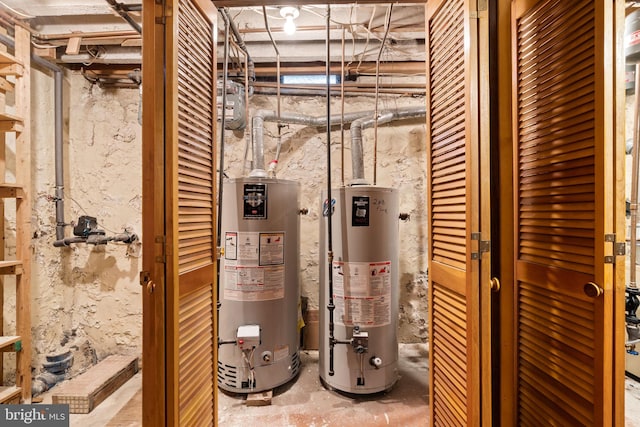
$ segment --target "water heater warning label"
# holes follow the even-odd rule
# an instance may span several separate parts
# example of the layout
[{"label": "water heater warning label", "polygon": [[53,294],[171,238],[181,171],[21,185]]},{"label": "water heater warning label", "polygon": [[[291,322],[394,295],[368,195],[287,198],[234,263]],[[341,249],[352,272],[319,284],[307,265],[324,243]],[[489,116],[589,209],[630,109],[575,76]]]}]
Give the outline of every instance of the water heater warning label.
[{"label": "water heater warning label", "polygon": [[284,249],[285,232],[271,232],[267,233],[255,232],[243,232],[233,231],[225,233],[224,288],[224,298],[229,300],[242,301],[259,301],[279,299],[284,298],[285,276]]},{"label": "water heater warning label", "polygon": [[285,273],[284,266],[261,267],[249,266],[230,265],[226,263],[224,269],[224,298],[229,300],[240,301],[260,301],[280,299],[284,298],[284,281]]},{"label": "water heater warning label", "polygon": [[383,326],[391,323],[391,261],[369,263],[357,262],[333,262],[334,300],[336,308],[336,323],[348,326]]}]

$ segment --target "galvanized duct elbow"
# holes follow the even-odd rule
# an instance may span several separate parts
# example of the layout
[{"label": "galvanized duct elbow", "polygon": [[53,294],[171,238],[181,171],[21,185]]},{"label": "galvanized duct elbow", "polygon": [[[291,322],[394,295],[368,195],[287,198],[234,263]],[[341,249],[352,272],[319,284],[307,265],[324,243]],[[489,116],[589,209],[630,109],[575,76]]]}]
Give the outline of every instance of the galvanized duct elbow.
[{"label": "galvanized duct elbow", "polygon": [[[352,161],[352,173],[353,179],[352,184],[361,185],[367,183],[364,177],[364,158],[362,132],[363,129],[373,126],[376,122],[375,117],[363,117],[352,122],[350,127],[351,139]],[[379,115],[377,123],[382,124],[397,120],[421,117],[425,117],[426,113],[426,107],[413,107],[411,108],[382,111]]]},{"label": "galvanized duct elbow", "polygon": [[[264,122],[274,122],[278,121],[283,124],[295,124],[316,127],[325,127],[328,121],[327,116],[312,116],[296,113],[281,113],[279,119],[277,112],[272,110],[256,110],[252,118],[253,160],[253,168],[250,174],[251,177],[266,177],[264,154]],[[346,124],[351,122],[352,156],[353,177],[354,183],[364,183],[364,170],[362,136],[362,130],[374,125],[375,120],[372,116],[373,111],[361,111],[351,113],[331,115],[331,123],[337,125],[342,122]],[[387,123],[396,120],[422,117],[426,116],[426,107],[414,107],[401,109],[387,110],[381,112],[377,124]]]},{"label": "galvanized duct elbow", "polygon": [[[320,116],[316,117],[295,113],[281,113],[280,118],[275,110],[257,110],[252,117],[253,158],[253,168],[250,174],[251,177],[262,177],[266,176],[264,156],[264,122],[273,122],[278,121],[282,124],[295,124],[316,127],[325,127],[328,121],[326,116]],[[343,119],[345,123],[350,123],[371,114],[371,112],[363,111],[351,113],[331,115],[331,123],[339,124]]]}]

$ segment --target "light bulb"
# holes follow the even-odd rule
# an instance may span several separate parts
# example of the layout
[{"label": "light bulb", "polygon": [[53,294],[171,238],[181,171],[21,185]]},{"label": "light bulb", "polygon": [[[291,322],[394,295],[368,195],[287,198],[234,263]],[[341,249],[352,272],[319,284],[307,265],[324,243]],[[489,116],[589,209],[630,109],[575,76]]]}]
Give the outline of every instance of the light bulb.
[{"label": "light bulb", "polygon": [[293,15],[288,15],[285,17],[286,21],[283,28],[285,33],[288,35],[292,35],[295,34],[296,30],[296,26],[295,24]]}]

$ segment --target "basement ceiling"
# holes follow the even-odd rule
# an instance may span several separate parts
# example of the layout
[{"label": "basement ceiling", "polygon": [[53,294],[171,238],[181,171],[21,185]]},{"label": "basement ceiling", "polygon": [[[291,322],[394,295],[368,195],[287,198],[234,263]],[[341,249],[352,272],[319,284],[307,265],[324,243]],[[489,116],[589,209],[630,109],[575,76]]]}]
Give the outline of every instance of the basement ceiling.
[{"label": "basement ceiling", "polygon": [[[0,0],[0,22],[9,29],[15,21],[28,26],[32,29],[34,53],[70,68],[83,70],[89,74],[102,75],[106,72],[127,72],[140,68],[142,39],[138,30],[142,30],[142,0]],[[424,42],[424,4],[352,4],[331,5],[330,34],[331,63],[338,69],[344,60],[346,74],[356,75],[374,75],[376,60],[380,57],[380,74],[403,75],[423,75],[425,51]],[[324,73],[324,64],[326,59],[327,5],[298,5],[299,16],[294,20],[297,28],[295,35],[288,35],[283,30],[285,19],[280,14],[282,6],[227,8],[255,66],[257,76],[274,76],[276,71],[276,52],[273,42],[279,50],[281,69],[289,73]],[[224,20],[219,14],[219,59],[223,58],[222,47]],[[232,64],[244,56],[233,43],[230,52]],[[267,25],[271,31],[273,43],[267,30]],[[386,42],[381,49],[386,32]]]}]

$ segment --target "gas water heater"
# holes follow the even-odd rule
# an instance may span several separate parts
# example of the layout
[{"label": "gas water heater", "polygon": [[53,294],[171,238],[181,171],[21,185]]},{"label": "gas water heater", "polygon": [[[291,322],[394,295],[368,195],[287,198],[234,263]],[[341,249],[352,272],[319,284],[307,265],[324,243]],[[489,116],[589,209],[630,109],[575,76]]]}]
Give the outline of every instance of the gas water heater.
[{"label": "gas water heater", "polygon": [[298,308],[299,296],[299,184],[292,181],[264,178],[238,178],[224,183],[221,224],[224,253],[221,257],[219,331],[218,384],[221,389],[237,393],[250,393],[272,389],[293,379],[300,370],[299,349]]},{"label": "gas water heater", "polygon": [[[322,382],[330,388],[353,394],[370,394],[390,389],[398,378],[398,359],[397,322],[399,305],[398,280],[399,199],[397,189],[363,185],[333,189],[331,203],[323,196],[323,217],[321,222],[320,305],[320,322],[319,371]],[[332,244],[333,260],[331,265],[332,294],[329,289],[327,216],[332,212]],[[333,323],[327,307],[333,305]]]}]

